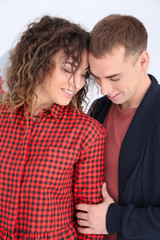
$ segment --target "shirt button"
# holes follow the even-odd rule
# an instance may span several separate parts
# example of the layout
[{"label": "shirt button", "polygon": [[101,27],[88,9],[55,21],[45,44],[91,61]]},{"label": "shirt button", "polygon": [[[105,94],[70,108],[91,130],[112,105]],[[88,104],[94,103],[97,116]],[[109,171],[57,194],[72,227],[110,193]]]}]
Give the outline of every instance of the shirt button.
[{"label": "shirt button", "polygon": [[35,122],[38,122],[39,121],[39,117],[36,117],[35,120]]}]

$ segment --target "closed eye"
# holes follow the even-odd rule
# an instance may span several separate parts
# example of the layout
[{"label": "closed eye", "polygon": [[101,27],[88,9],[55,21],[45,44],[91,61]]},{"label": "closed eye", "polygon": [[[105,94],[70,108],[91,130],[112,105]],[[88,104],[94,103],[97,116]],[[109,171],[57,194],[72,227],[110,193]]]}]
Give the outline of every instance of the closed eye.
[{"label": "closed eye", "polygon": [[111,78],[110,77],[110,81],[118,81],[120,79],[118,78],[113,78],[115,79]]},{"label": "closed eye", "polygon": [[88,70],[86,73],[81,75],[82,77],[86,79],[89,78],[90,74],[90,72]]},{"label": "closed eye", "polygon": [[63,69],[64,71],[71,74],[72,72],[66,69]]}]

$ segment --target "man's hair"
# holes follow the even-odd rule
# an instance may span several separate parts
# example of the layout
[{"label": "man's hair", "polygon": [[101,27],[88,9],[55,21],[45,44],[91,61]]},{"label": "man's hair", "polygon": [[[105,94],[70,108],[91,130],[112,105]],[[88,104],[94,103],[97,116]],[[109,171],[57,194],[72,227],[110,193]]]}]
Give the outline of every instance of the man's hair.
[{"label": "man's hair", "polygon": [[[84,50],[89,48],[89,33],[83,29],[80,25],[76,24],[70,22],[65,19],[61,18],[47,16],[43,16],[40,20],[32,22],[27,29],[22,35],[19,41],[15,47],[11,52],[10,59],[6,73],[7,79],[8,91],[5,100],[6,105],[13,111],[24,104],[27,108],[26,107],[27,111],[30,111],[32,107],[32,101],[35,90],[36,87],[44,81],[46,74],[54,68],[56,63],[53,62],[53,56],[57,53],[62,50],[63,51],[65,60],[71,58],[73,65],[76,65],[76,70],[72,73],[73,75],[80,66],[82,59],[82,54]],[[75,96],[71,104],[73,108],[76,107],[76,109],[81,110],[81,104],[85,99],[88,87],[86,82],[86,84]]]},{"label": "man's hair", "polygon": [[127,15],[113,14],[104,18],[97,23],[94,27],[91,33],[90,46],[90,51],[95,57],[100,58],[104,56],[105,54],[113,52],[112,51],[112,50],[122,45],[125,49],[125,56],[134,55],[139,54],[147,49],[147,43],[148,35],[146,30],[143,24],[137,18]]}]

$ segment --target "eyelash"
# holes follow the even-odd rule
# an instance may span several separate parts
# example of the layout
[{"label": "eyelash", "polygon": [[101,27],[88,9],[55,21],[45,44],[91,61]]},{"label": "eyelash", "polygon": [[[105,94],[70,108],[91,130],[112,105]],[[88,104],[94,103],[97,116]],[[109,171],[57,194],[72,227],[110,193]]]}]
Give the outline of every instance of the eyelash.
[{"label": "eyelash", "polygon": [[83,75],[81,76],[85,78],[85,79],[89,78],[90,74],[90,72],[88,70],[85,75]]},{"label": "eyelash", "polygon": [[[89,78],[89,74],[90,75],[88,71],[85,75],[82,74],[81,76],[86,79]],[[64,69],[65,72],[71,74],[72,74],[72,72],[66,69]]]},{"label": "eyelash", "polygon": [[71,75],[71,71],[64,69],[63,69],[66,73],[70,73]]},{"label": "eyelash", "polygon": [[110,80],[115,82],[119,80],[119,78],[115,79],[110,79]]}]

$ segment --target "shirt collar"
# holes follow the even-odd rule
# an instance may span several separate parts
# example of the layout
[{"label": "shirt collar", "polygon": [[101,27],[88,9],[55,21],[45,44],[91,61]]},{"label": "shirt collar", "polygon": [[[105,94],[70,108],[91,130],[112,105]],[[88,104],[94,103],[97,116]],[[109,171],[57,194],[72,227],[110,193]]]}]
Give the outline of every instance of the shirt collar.
[{"label": "shirt collar", "polygon": [[65,106],[57,105],[59,104],[54,104],[51,108],[47,109],[50,110],[51,113],[54,118],[58,119],[62,117],[64,113],[70,109],[71,108],[70,105]]},{"label": "shirt collar", "polygon": [[[50,112],[55,119],[60,119],[62,117],[64,113],[70,109],[71,109],[71,106],[70,105],[64,106],[62,106],[57,104],[53,104],[53,106],[49,108],[43,109],[39,112],[38,116],[41,117],[47,113]],[[19,111],[18,112],[20,111],[23,115],[25,109],[25,105],[24,105],[20,107],[15,111]],[[30,117],[30,113],[26,114]]]}]

